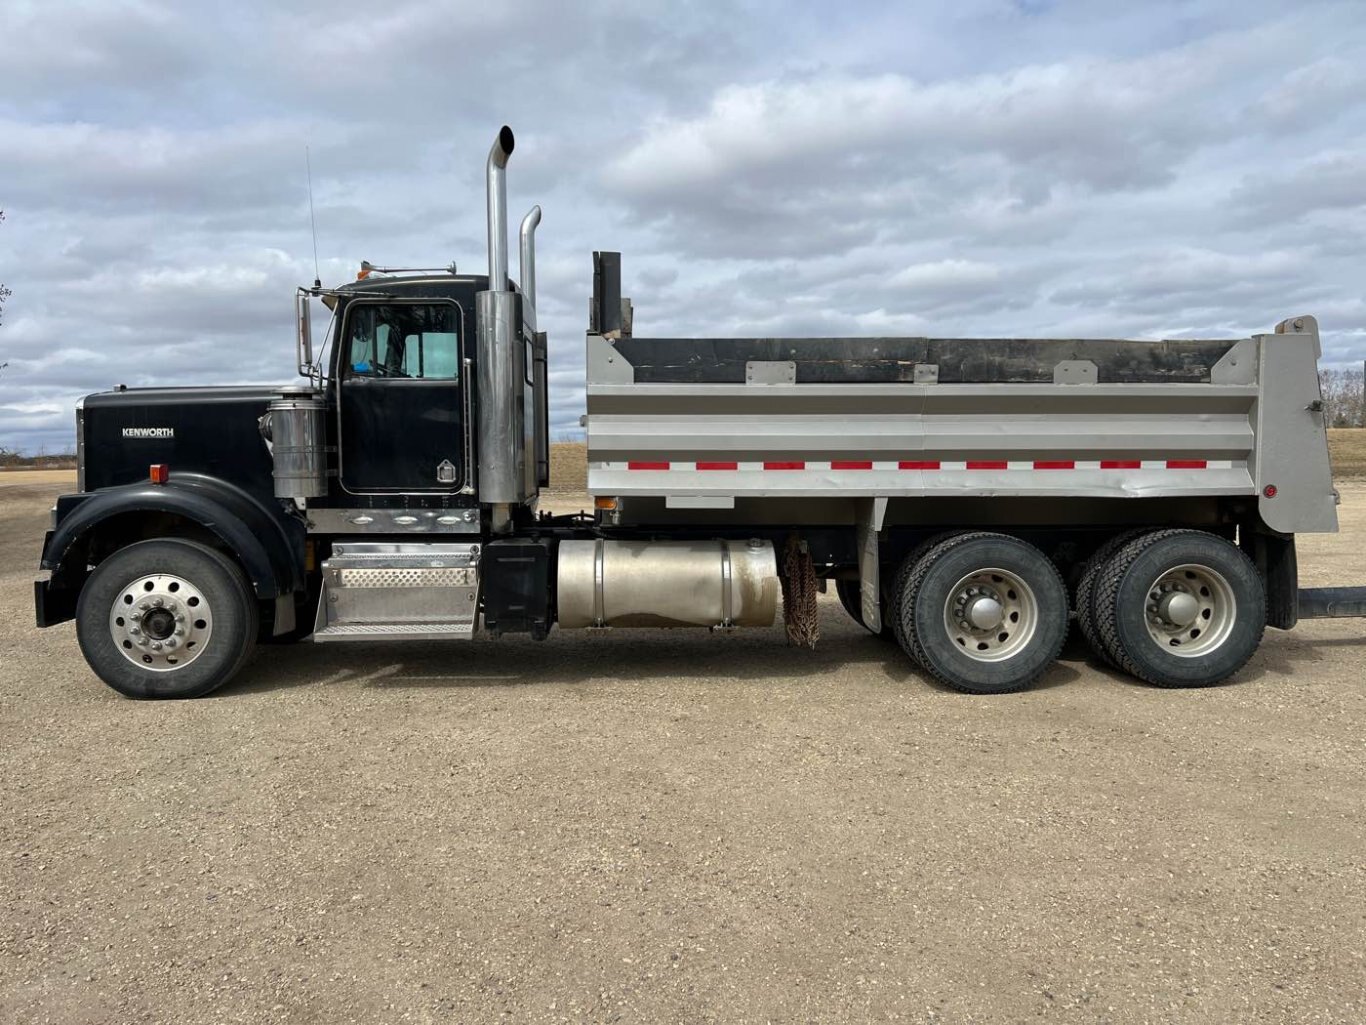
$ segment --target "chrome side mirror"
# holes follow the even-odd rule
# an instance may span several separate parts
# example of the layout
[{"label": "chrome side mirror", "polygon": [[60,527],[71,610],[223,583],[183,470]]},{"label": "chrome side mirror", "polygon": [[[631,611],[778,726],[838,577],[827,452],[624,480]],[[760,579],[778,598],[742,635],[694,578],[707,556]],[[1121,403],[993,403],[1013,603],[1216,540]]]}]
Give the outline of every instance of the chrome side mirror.
[{"label": "chrome side mirror", "polygon": [[310,377],[314,374],[310,295],[301,288],[296,295],[296,348],[298,372],[301,376]]}]

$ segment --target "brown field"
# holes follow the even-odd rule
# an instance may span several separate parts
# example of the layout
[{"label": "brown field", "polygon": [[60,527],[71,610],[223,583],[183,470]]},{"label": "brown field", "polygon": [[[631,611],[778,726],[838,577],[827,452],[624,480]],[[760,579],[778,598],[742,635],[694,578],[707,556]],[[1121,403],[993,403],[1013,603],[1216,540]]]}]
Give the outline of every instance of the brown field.
[{"label": "brown field", "polygon": [[1330,455],[1335,477],[1345,479],[1366,477],[1366,429],[1354,428],[1330,429],[1328,435]]},{"label": "brown field", "polygon": [[567,495],[578,495],[586,492],[587,474],[586,445],[580,442],[552,443],[550,450],[551,472],[550,491]]}]

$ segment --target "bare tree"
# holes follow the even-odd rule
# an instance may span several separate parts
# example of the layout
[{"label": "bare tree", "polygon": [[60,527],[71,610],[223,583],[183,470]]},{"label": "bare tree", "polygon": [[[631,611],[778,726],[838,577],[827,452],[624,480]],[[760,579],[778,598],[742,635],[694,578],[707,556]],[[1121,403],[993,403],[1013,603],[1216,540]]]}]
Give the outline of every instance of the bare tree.
[{"label": "bare tree", "polygon": [[[2,321],[3,315],[3,308],[5,300],[11,296],[13,291],[0,282],[0,321]],[[4,211],[0,209],[0,223],[4,222]]]},{"label": "bare tree", "polygon": [[1322,369],[1320,373],[1320,383],[1325,409],[1325,423],[1331,427],[1363,427],[1363,371],[1355,369]]}]

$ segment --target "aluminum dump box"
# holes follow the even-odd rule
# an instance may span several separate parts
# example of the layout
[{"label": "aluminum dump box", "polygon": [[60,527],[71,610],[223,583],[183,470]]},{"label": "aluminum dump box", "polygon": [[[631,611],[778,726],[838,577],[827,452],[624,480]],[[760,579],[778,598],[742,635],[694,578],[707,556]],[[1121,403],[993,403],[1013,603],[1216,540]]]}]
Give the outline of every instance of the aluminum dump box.
[{"label": "aluminum dump box", "polygon": [[832,496],[899,498],[946,496],[1096,498],[1244,496],[1259,503],[1263,520],[1283,532],[1336,531],[1336,513],[1317,376],[1319,332],[1312,316],[1285,321],[1273,333],[1220,341],[1148,341],[893,338],[732,339],[650,339],[591,332],[586,339],[588,487],[595,496],[662,496],[670,508],[730,508],[739,499],[807,500]]}]

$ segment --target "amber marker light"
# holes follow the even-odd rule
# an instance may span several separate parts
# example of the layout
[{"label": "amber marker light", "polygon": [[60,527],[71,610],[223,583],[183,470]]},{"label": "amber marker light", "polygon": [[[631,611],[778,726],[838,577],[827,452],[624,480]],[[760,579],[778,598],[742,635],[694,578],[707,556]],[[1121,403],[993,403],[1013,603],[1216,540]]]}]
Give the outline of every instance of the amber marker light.
[{"label": "amber marker light", "polygon": [[150,464],[148,479],[153,484],[163,485],[167,483],[169,478],[169,464]]}]

